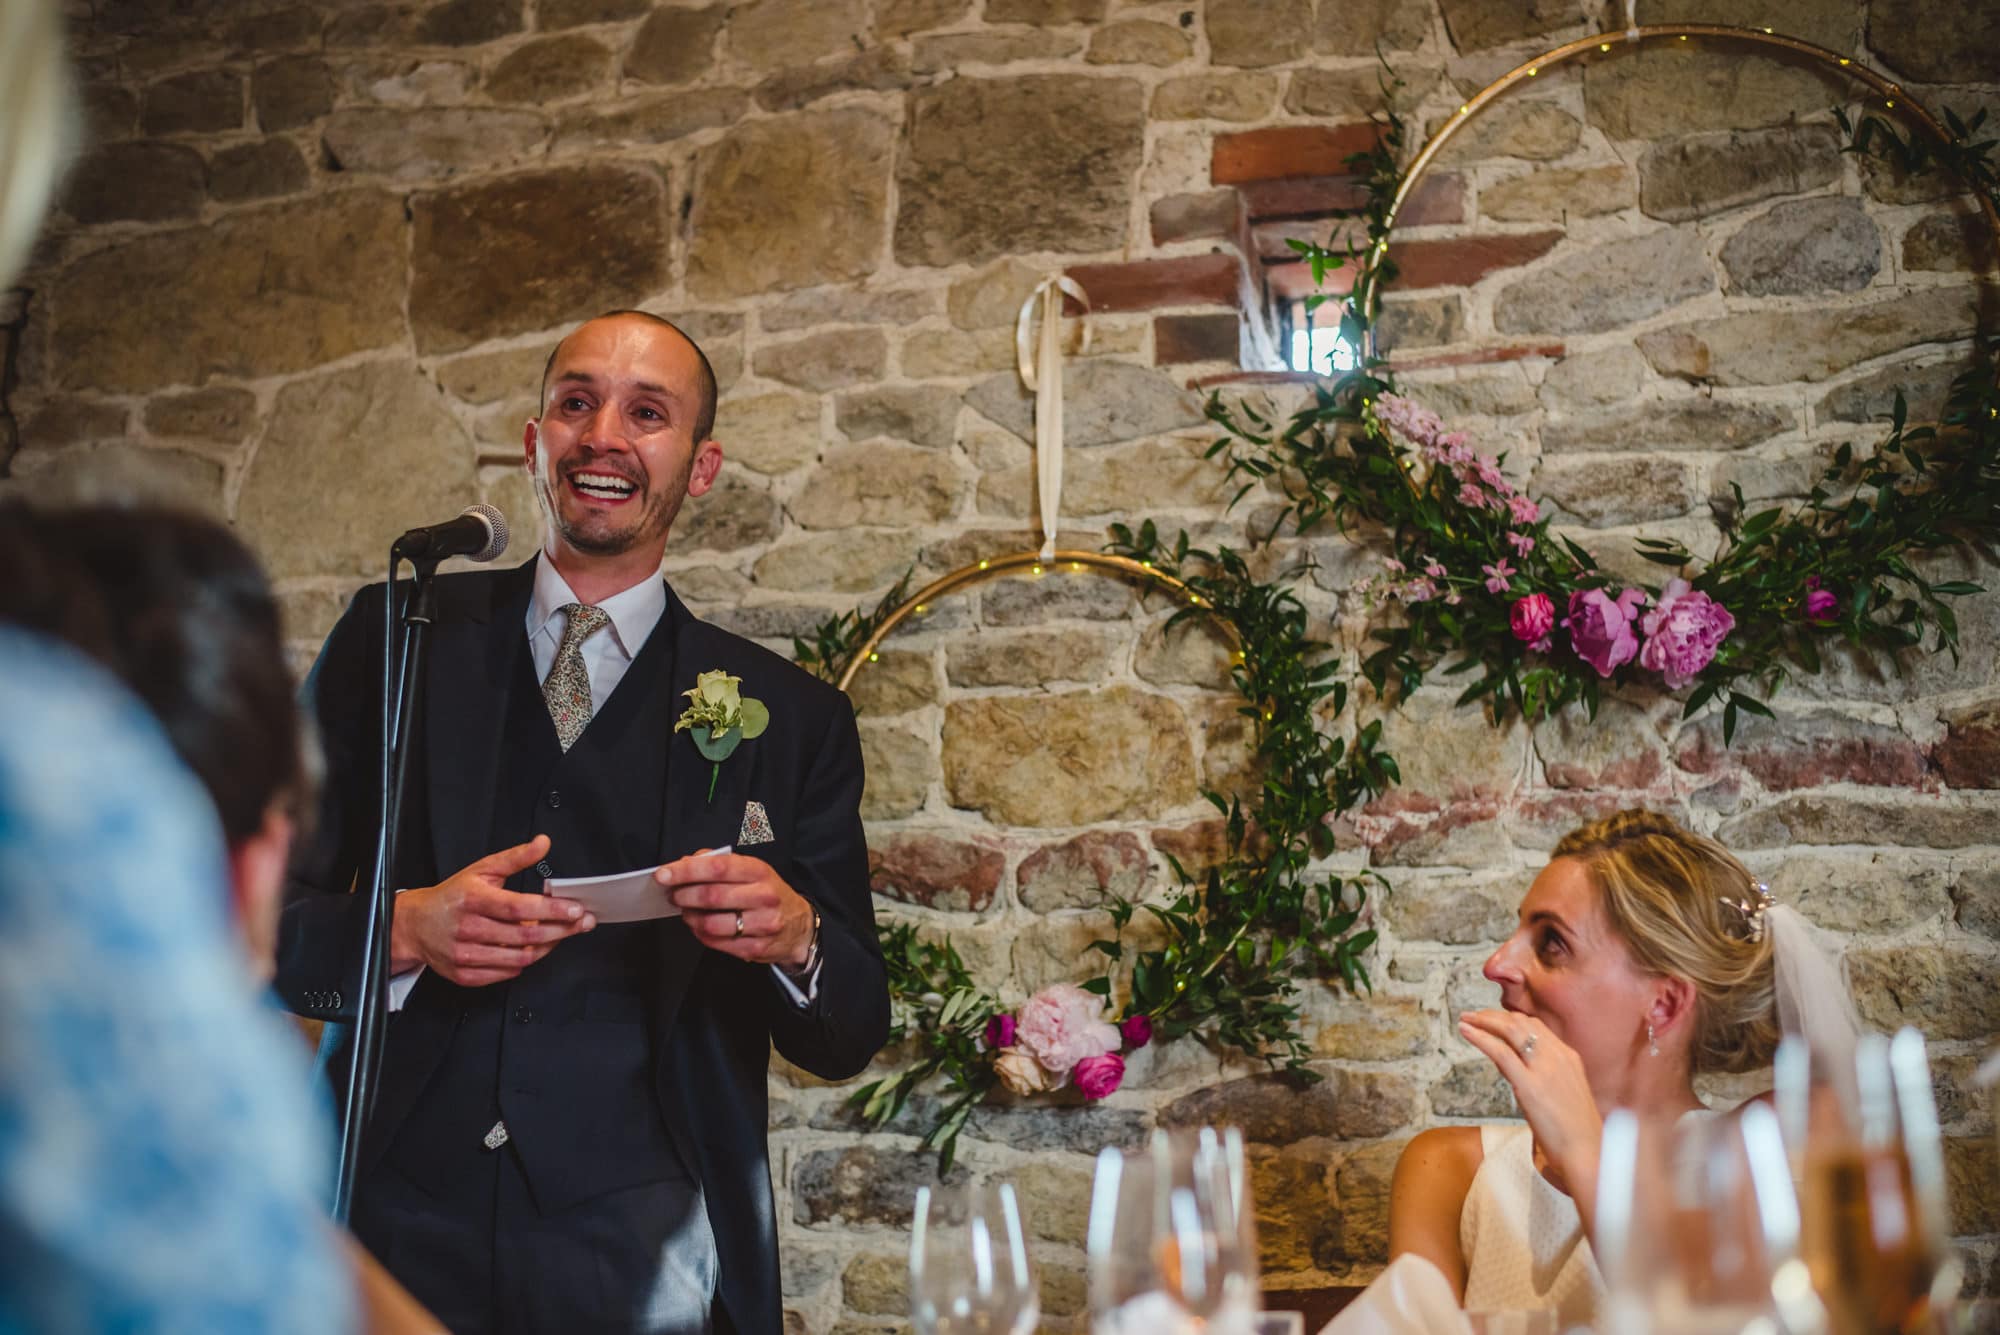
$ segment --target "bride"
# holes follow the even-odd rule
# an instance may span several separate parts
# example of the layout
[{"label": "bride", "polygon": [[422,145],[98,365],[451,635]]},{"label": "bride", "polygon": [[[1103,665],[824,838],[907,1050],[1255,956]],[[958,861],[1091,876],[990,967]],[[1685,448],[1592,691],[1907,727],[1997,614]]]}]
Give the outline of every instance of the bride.
[{"label": "bride", "polygon": [[[1828,1026],[1818,1041],[1852,1040],[1852,1010],[1831,966],[1817,953],[1796,910],[1774,905],[1768,893],[1726,848],[1659,815],[1631,809],[1579,828],[1562,839],[1520,905],[1518,929],[1485,963],[1484,975],[1501,987],[1501,1008],[1464,1013],[1459,1033],[1492,1061],[1513,1090],[1526,1125],[1434,1128],[1417,1136],[1401,1155],[1391,1187],[1389,1257],[1416,1255],[1439,1267],[1467,1311],[1552,1309],[1563,1327],[1591,1322],[1602,1286],[1590,1251],[1603,1116],[1617,1106],[1664,1118],[1703,1110],[1692,1081],[1705,1072],[1744,1072],[1768,1065],[1783,1031]],[[1817,1000],[1802,1017],[1795,996]]]}]

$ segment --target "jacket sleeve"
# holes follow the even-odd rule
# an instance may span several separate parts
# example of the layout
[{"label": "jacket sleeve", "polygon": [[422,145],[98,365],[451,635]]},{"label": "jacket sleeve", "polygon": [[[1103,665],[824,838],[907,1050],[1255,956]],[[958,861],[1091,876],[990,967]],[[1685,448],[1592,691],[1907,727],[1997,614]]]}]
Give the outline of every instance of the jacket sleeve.
[{"label": "jacket sleeve", "polygon": [[371,584],[354,598],[327,640],[302,689],[302,710],[316,734],[324,762],[312,830],[294,849],[280,922],[275,987],[285,1004],[299,1014],[327,1020],[355,1019],[366,912],[366,894],[355,893],[356,882],[371,874],[379,806],[381,627],[384,587]]},{"label": "jacket sleeve", "polygon": [[773,1044],[785,1059],[823,1079],[842,1080],[862,1071],[886,1041],[889,1027],[889,1001],[885,968],[874,922],[865,839],[859,809],[865,775],[852,707],[841,695],[826,712],[828,725],[807,760],[797,809],[799,822],[790,885],[820,910],[822,962],[815,999],[802,1009],[771,979],[769,1021]]}]

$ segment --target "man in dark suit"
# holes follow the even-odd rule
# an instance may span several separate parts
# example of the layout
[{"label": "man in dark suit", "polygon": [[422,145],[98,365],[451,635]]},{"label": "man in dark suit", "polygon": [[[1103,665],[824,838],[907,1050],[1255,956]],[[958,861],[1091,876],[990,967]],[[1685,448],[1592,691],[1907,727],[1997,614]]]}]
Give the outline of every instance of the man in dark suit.
[{"label": "man in dark suit", "polygon": [[[515,570],[439,576],[424,704],[394,876],[390,1019],[378,1105],[365,1133],[352,1222],[361,1239],[455,1332],[779,1331],[783,1324],[765,1127],[768,1050],[828,1080],[861,1071],[886,1038],[889,1000],[871,910],[859,801],[864,776],[851,706],[838,692],[775,655],[692,617],[659,575],[669,530],[683,500],[712,488],[723,458],[712,438],[715,380],[702,352],[671,323],[621,311],[584,324],[559,343],[545,371],[541,416],[525,427],[526,460],[549,525],[545,550]],[[372,855],[378,792],[382,585],[363,590],[329,638],[306,686],[327,754],[327,780],[317,836],[297,860],[281,937],[279,989],[303,1013],[350,1019],[357,986],[364,897],[349,892]],[[676,724],[700,673],[740,677],[739,695],[767,706],[769,728],[716,764]],[[599,926],[578,902],[538,894],[544,878],[605,875],[658,865],[653,878],[683,917]]]}]

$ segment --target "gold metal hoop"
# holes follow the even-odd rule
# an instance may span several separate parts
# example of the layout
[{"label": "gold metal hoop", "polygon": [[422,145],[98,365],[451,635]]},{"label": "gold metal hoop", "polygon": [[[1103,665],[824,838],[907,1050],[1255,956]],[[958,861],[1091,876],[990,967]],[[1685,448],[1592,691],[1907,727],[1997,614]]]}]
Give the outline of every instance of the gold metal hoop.
[{"label": "gold metal hoop", "polygon": [[[1807,41],[1767,29],[1722,25],[1687,25],[1651,25],[1575,39],[1527,61],[1496,79],[1467,101],[1426,142],[1409,167],[1387,211],[1385,231],[1393,227],[1396,216],[1429,165],[1456,133],[1507,91],[1549,69],[1592,54],[1605,55],[1619,49],[1635,50],[1645,41],[1709,38],[1771,48],[1807,59],[1867,85],[1882,97],[1885,109],[1912,120],[1942,145],[1953,139],[1936,116],[1887,76],[1853,59]],[[1350,299],[1364,312],[1379,295],[1379,266],[1368,266]],[[2000,240],[2000,214],[1986,194],[1972,190],[1992,236]],[[1374,355],[1374,329],[1371,321],[1364,332],[1364,357]],[[1388,245],[1386,235],[1376,246],[1379,251]]]},{"label": "gold metal hoop", "polygon": [[835,684],[845,692],[862,665],[875,659],[878,646],[905,619],[924,610],[938,598],[1006,576],[1025,572],[1033,576],[1065,570],[1076,572],[1087,570],[1163,589],[1182,605],[1207,609],[1211,604],[1180,580],[1148,563],[1121,556],[1082,550],[1057,549],[1052,560],[1044,560],[1038,551],[1020,551],[992,557],[958,568],[928,584],[899,604],[861,645]]}]

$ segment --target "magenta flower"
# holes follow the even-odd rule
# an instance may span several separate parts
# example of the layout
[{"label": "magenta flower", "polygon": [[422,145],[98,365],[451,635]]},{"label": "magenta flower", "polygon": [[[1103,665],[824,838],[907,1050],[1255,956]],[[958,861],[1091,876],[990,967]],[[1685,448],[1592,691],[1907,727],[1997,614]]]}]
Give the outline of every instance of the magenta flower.
[{"label": "magenta flower", "polygon": [[1114,1052],[1081,1059],[1073,1069],[1072,1077],[1076,1086],[1086,1100],[1101,1100],[1117,1090],[1121,1083],[1125,1068],[1124,1058]]},{"label": "magenta flower", "polygon": [[1667,686],[1674,690],[1689,683],[1714,657],[1719,646],[1734,627],[1734,617],[1703,592],[1692,591],[1686,580],[1674,579],[1662,590],[1659,600],[1641,619],[1641,627],[1647,637],[1638,657],[1641,666],[1661,673]]},{"label": "magenta flower", "polygon": [[1147,1046],[1153,1035],[1153,1024],[1146,1014],[1134,1014],[1126,1018],[1120,1025],[1121,1034],[1127,1046],[1135,1050]]},{"label": "magenta flower", "polygon": [[1516,531],[1510,531],[1507,535],[1507,539],[1518,555],[1524,556],[1533,551],[1536,545],[1536,540],[1528,534]]},{"label": "magenta flower", "polygon": [[1807,590],[1804,602],[1805,616],[1812,621],[1822,623],[1830,622],[1838,617],[1838,599],[1834,593],[1821,587],[1819,576],[1808,576],[1805,583]]},{"label": "magenta flower", "polygon": [[1572,646],[1577,655],[1607,679],[1618,667],[1632,659],[1638,651],[1638,641],[1632,627],[1632,621],[1645,601],[1644,591],[1628,587],[1614,600],[1599,588],[1575,592],[1570,597],[1567,615],[1561,623],[1570,633]]},{"label": "magenta flower", "polygon": [[1510,610],[1510,628],[1516,639],[1539,651],[1546,651],[1556,618],[1553,604],[1547,594],[1538,592],[1523,597],[1516,601]]},{"label": "magenta flower", "polygon": [[1514,523],[1522,525],[1531,525],[1539,520],[1540,514],[1538,503],[1527,496],[1517,494],[1509,496],[1507,503],[1511,518]]},{"label": "magenta flower", "polygon": [[1481,569],[1488,577],[1485,582],[1485,586],[1490,593],[1502,594],[1508,591],[1510,577],[1516,573],[1503,555],[1495,564],[1482,564]]},{"label": "magenta flower", "polygon": [[984,1040],[988,1049],[998,1049],[1010,1047],[1015,1043],[1017,1024],[1014,1015],[1002,1013],[991,1016],[984,1031]]}]

